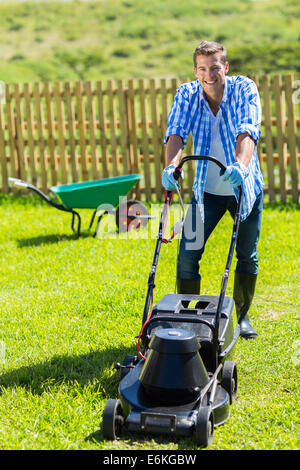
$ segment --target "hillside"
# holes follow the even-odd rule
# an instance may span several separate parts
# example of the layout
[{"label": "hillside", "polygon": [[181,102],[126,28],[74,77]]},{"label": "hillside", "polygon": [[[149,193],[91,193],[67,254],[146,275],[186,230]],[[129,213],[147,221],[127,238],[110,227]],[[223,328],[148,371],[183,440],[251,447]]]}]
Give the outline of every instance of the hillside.
[{"label": "hillside", "polygon": [[12,2],[0,2],[0,41],[1,53],[0,80],[7,82],[18,82],[44,80],[131,78],[165,77],[172,76],[183,77],[192,76],[192,52],[202,38],[222,41],[227,48],[232,73],[250,74],[300,72],[300,46],[299,42],[300,20],[300,5],[298,0],[212,0],[208,2],[200,0],[115,0],[55,2]]}]

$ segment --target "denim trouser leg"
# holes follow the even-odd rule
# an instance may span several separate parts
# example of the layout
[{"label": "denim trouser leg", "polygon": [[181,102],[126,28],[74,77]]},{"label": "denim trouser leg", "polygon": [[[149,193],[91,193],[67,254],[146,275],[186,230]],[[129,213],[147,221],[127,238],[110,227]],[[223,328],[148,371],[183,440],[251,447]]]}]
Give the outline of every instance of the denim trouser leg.
[{"label": "denim trouser leg", "polygon": [[[206,242],[219,221],[228,209],[233,217],[236,209],[236,200],[234,196],[217,196],[206,193],[204,195],[204,225],[201,219],[200,212],[194,197],[193,197],[185,218],[184,227],[180,244],[177,266],[177,278],[188,280],[201,279],[199,272],[199,263],[204,252]],[[249,216],[240,224],[236,245],[237,262],[236,271],[257,274],[258,270],[257,248],[260,232],[263,194],[262,192],[258,197]],[[224,260],[226,260],[227,253],[224,253]],[[228,250],[229,248],[230,239],[228,242]]]},{"label": "denim trouser leg", "polygon": [[[258,274],[258,268],[257,247],[260,235],[263,204],[263,191],[258,196],[254,204],[251,212],[245,220],[240,223],[236,244],[236,254],[237,258],[236,271],[238,272],[250,274]],[[235,211],[235,207],[231,214],[234,215]]]},{"label": "denim trouser leg", "polygon": [[226,206],[224,202],[220,200],[220,204],[216,206],[211,201],[211,195],[206,193],[204,195],[204,215],[205,223],[203,223],[197,203],[194,197],[192,199],[185,218],[184,227],[180,244],[177,266],[177,278],[180,279],[192,280],[201,278],[199,271],[199,264],[205,248],[205,244],[211,233],[226,211]]}]

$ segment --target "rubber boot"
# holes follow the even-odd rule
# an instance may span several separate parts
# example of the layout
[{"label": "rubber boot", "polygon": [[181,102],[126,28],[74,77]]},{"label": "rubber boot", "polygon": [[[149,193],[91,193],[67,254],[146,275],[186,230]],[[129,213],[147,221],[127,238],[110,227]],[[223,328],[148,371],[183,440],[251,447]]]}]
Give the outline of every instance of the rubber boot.
[{"label": "rubber boot", "polygon": [[245,273],[235,272],[234,283],[234,288],[233,297],[235,304],[238,322],[242,314],[242,318],[240,321],[240,336],[246,339],[252,339],[257,337],[257,332],[253,328],[250,322],[248,314],[249,309],[251,305],[255,290],[257,275]]}]

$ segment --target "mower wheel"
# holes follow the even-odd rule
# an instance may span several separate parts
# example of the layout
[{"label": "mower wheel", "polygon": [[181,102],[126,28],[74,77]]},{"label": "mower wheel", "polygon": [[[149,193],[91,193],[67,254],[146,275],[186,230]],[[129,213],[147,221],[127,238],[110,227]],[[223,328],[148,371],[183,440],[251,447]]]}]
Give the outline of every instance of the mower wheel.
[{"label": "mower wheel", "polygon": [[114,440],[121,435],[122,429],[124,422],[123,412],[122,407],[121,401],[118,399],[108,399],[105,406],[103,413],[102,430],[104,439]]},{"label": "mower wheel", "polygon": [[237,394],[237,370],[236,363],[232,361],[225,361],[223,367],[221,383],[221,385],[227,392],[229,396],[229,400],[231,405]]},{"label": "mower wheel", "polygon": [[148,210],[144,204],[137,200],[130,200],[125,203],[121,203],[117,209],[116,214],[116,224],[118,228],[119,232],[126,232],[130,230],[137,230],[141,227],[147,226],[148,220]]},{"label": "mower wheel", "polygon": [[208,446],[212,443],[213,439],[214,422],[212,410],[210,406],[204,406],[199,409],[196,420],[195,427],[195,439],[196,445],[203,448]]}]

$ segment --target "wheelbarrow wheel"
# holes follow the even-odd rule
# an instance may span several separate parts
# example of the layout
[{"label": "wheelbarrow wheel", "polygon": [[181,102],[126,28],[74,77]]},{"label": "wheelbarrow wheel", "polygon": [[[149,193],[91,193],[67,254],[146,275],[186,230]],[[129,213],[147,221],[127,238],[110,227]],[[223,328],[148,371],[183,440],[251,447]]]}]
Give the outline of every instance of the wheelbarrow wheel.
[{"label": "wheelbarrow wheel", "polygon": [[204,406],[199,409],[196,420],[195,427],[195,441],[198,446],[202,448],[207,447],[212,443],[213,439],[214,423],[213,414],[212,410],[210,406]]},{"label": "wheelbarrow wheel", "polygon": [[110,440],[114,440],[118,438],[121,434],[124,421],[122,406],[120,399],[109,399],[106,403],[103,413],[102,430],[104,438]]},{"label": "wheelbarrow wheel", "polygon": [[237,370],[236,363],[233,361],[225,361],[224,364],[223,368],[221,381],[221,385],[227,392],[229,396],[229,401],[231,405],[233,401],[236,397],[237,393]]},{"label": "wheelbarrow wheel", "polygon": [[142,227],[147,225],[148,221],[148,211],[145,205],[137,200],[130,200],[125,203],[120,204],[116,211],[116,224],[118,228],[119,232],[126,232],[130,230],[137,230]]}]

